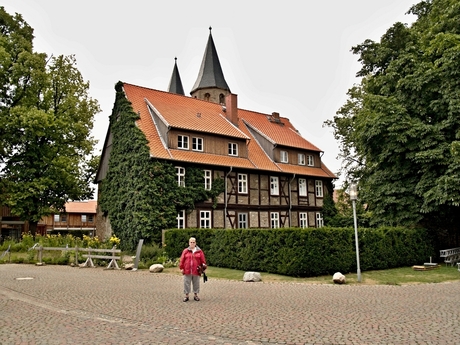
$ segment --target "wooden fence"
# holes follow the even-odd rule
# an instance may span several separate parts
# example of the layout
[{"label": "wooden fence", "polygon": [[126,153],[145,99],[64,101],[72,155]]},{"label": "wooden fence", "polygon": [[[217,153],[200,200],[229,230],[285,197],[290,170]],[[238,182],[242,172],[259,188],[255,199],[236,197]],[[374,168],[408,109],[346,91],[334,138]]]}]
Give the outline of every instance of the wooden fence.
[{"label": "wooden fence", "polygon": [[[120,255],[121,251],[120,249],[116,249],[116,245],[111,249],[104,249],[84,248],[74,247],[76,248],[66,247],[46,247],[40,246],[37,244],[30,249],[38,250],[38,260],[40,265],[43,264],[43,251],[75,251],[75,265],[82,267],[95,267],[92,259],[99,259],[110,260],[107,269],[111,268],[120,269],[118,265],[117,260],[121,259]],[[82,252],[87,253],[81,256],[87,259],[83,265],[79,265],[78,260],[78,252]]]}]

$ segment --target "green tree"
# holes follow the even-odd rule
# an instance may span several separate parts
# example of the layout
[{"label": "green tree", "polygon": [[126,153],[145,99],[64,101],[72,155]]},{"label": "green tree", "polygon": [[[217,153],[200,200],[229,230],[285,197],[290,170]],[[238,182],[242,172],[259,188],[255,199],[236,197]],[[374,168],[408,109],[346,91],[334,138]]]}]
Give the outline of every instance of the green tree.
[{"label": "green tree", "polygon": [[56,210],[62,210],[66,201],[90,198],[94,192],[90,186],[95,172],[94,157],[91,156],[95,142],[90,135],[95,114],[99,111],[98,102],[88,97],[89,83],[84,81],[76,66],[76,62],[74,56],[57,56],[46,60],[46,54],[34,53],[32,49],[33,30],[18,14],[11,16],[0,7],[0,78],[2,85],[0,92],[0,124],[2,128],[0,139],[1,169],[0,171],[2,196],[0,201],[11,208],[12,213],[29,222],[30,230],[34,236],[38,221]]},{"label": "green tree", "polygon": [[356,75],[362,77],[361,83],[348,90],[349,98],[334,118],[326,123],[334,128],[335,137],[340,142],[345,172],[350,179],[358,179],[360,184],[360,196],[372,212],[372,223],[376,225],[407,225],[420,223],[433,228],[448,229],[455,234],[459,224],[460,186],[459,168],[460,162],[456,153],[460,136],[460,25],[460,3],[456,0],[427,0],[413,6],[408,12],[417,16],[417,20],[410,26],[397,22],[376,42],[369,40],[352,48],[353,53],[357,54],[363,67]]},{"label": "green tree", "polygon": [[0,7],[0,129],[0,163],[3,163],[10,155],[13,152],[15,143],[18,136],[18,130],[9,126],[12,108],[24,102],[28,102],[34,104],[38,102],[37,98],[42,80],[44,79],[45,71],[46,55],[32,52],[33,29],[25,22],[20,14],[17,14],[13,17],[6,12],[3,7]]},{"label": "green tree", "polygon": [[[330,195],[325,196],[323,210],[323,214],[325,226],[332,227],[354,227],[354,220],[352,204],[348,194],[342,189],[336,189],[337,200],[335,202]],[[369,227],[370,212],[366,211],[365,207],[359,199],[356,203],[357,222],[359,227]]]}]

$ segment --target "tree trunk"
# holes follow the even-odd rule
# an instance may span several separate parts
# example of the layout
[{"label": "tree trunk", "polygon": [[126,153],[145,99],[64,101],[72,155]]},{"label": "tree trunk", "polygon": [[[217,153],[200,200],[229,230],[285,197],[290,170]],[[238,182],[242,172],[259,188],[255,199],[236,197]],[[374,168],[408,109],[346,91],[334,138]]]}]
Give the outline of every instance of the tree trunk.
[{"label": "tree trunk", "polygon": [[37,227],[38,222],[34,221],[29,221],[29,231],[31,234],[34,240],[35,240],[36,233]]}]

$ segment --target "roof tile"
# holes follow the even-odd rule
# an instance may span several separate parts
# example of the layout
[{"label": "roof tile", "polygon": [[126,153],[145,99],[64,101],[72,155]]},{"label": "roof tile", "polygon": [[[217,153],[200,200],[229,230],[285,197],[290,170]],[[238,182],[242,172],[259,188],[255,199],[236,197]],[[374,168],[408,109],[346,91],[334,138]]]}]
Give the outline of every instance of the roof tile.
[{"label": "roof tile", "polygon": [[[248,129],[248,125],[275,144],[312,151],[321,152],[321,150],[302,137],[287,118],[281,117],[279,122],[272,121],[274,116],[241,109],[238,109],[238,127],[234,126],[222,113],[222,106],[218,104],[180,95],[165,92],[124,83],[124,90],[127,97],[132,103],[133,110],[141,115],[137,125],[144,132],[149,143],[150,153],[153,157],[181,162],[193,162],[202,164],[274,171],[313,176],[335,178],[337,177],[324,165],[320,168],[288,164],[277,164],[268,156]],[[247,140],[248,148],[248,158],[226,156],[185,150],[169,149],[161,139],[156,126],[149,111],[149,103],[164,120],[168,126],[179,129],[208,133]]]},{"label": "roof tile", "polygon": [[67,213],[92,213],[96,214],[97,202],[98,201],[92,200],[90,201],[81,201],[67,202],[65,205],[65,209]]}]

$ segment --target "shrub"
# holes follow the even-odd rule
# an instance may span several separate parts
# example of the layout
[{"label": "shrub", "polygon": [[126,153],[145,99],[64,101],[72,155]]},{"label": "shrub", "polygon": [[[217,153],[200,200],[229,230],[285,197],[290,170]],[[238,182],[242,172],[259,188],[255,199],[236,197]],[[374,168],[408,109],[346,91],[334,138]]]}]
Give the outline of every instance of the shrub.
[{"label": "shrub", "polygon": [[[194,236],[204,251],[209,265],[242,270],[252,270],[301,277],[317,276],[340,271],[344,273],[355,271],[357,267],[356,260],[354,228],[338,228],[324,227],[320,228],[249,229],[180,229],[168,230],[165,235],[166,244],[165,249],[168,257],[179,257],[190,236]],[[408,266],[423,262],[431,256],[435,256],[433,244],[426,229],[398,228],[392,228],[388,227],[375,229],[359,228],[359,245],[361,269],[364,271]]]}]

